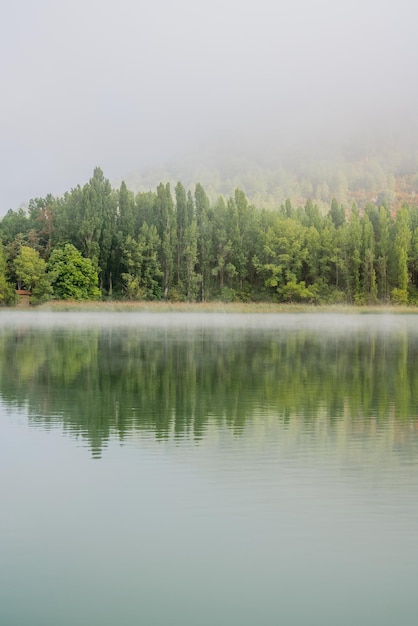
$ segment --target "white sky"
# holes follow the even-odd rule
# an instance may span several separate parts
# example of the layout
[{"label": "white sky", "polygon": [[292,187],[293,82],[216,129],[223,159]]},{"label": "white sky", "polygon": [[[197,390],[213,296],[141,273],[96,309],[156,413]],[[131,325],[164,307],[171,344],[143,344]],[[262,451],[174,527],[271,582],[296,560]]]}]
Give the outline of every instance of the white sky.
[{"label": "white sky", "polygon": [[305,138],[338,134],[365,124],[389,120],[414,123],[417,104],[418,4],[411,0],[149,0],[2,0],[0,7],[0,72],[2,91],[0,102],[0,215],[33,197],[61,193],[88,180],[97,164],[111,181],[142,165],[161,161],[226,135],[262,137],[264,142],[279,142],[282,136]]}]

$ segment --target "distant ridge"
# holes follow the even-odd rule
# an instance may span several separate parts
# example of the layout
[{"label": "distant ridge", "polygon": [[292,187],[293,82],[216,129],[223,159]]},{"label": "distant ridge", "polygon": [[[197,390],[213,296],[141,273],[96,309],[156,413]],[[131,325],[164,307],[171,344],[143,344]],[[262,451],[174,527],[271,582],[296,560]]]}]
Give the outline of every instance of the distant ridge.
[{"label": "distant ridge", "polygon": [[348,142],[341,148],[322,146],[318,149],[285,149],[279,154],[263,154],[259,147],[253,151],[247,147],[240,148],[222,147],[181,156],[176,159],[131,171],[124,178],[128,188],[136,192],[154,190],[160,182],[168,182],[173,186],[180,180],[186,188],[192,188],[200,181],[212,200],[220,195],[229,196],[237,187],[244,191],[252,204],[261,208],[274,208],[289,198],[295,206],[303,204],[310,198],[321,207],[327,207],[333,198],[345,206],[350,206],[354,201],[361,209],[368,203],[385,204],[395,209],[405,203],[415,203],[418,192],[418,145],[396,145],[395,141],[385,142],[381,140],[372,142]]}]

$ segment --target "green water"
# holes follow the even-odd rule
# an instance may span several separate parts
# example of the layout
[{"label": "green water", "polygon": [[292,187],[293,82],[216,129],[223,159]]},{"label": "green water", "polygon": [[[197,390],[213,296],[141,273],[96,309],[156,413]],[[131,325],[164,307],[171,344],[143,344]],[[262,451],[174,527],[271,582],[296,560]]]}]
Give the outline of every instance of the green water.
[{"label": "green water", "polygon": [[279,315],[13,314],[1,313],[0,328],[0,626],[97,626],[124,625],[221,626],[265,624],[378,625],[416,625],[418,606],[418,315]]}]

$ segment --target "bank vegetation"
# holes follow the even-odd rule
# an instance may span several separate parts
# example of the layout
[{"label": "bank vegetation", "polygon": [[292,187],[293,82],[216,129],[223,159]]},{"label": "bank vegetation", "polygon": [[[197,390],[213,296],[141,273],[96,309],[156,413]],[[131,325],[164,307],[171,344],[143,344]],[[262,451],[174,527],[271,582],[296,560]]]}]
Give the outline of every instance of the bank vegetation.
[{"label": "bank vegetation", "polygon": [[15,306],[17,289],[29,292],[32,304],[59,302],[102,302],[101,306],[118,307],[130,302],[141,308],[160,302],[165,307],[187,307],[186,303],[200,303],[218,310],[228,302],[238,307],[251,302],[255,310],[275,310],[281,305],[336,306],[418,305],[418,207],[405,204],[393,214],[385,204],[369,203],[361,210],[355,205],[345,207],[333,200],[325,211],[311,201],[296,207],[288,200],[274,209],[260,209],[250,204],[244,192],[237,188],[231,197],[221,196],[213,203],[200,183],[188,191],[179,181],[173,190],[169,184],[160,183],[155,191],[132,193],[123,182],[119,189],[113,189],[100,168],[96,168],[90,181],[58,197],[49,196],[31,200],[27,209],[11,210],[0,221],[0,303]]}]

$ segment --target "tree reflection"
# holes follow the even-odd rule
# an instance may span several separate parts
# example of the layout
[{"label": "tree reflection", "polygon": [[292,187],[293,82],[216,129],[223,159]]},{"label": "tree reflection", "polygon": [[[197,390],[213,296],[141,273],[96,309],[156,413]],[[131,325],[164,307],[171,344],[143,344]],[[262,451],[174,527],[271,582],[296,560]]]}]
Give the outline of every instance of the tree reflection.
[{"label": "tree reflection", "polygon": [[228,429],[238,436],[249,422],[253,424],[267,418],[280,421],[284,428],[296,420],[309,424],[325,417],[327,430],[332,430],[337,422],[345,420],[347,433],[366,433],[388,419],[395,420],[392,437],[403,437],[402,430],[416,425],[418,397],[417,341],[404,333],[396,336],[374,332],[351,334],[347,336],[322,333],[307,330],[266,332],[219,330],[178,331],[129,329],[54,330],[44,331],[29,329],[25,331],[4,330],[0,336],[0,395],[7,406],[27,410],[30,420],[45,425],[59,422],[67,433],[86,439],[94,455],[99,456],[104,445],[115,435],[122,441],[136,432],[149,431],[158,439],[205,438],[209,423]]}]

